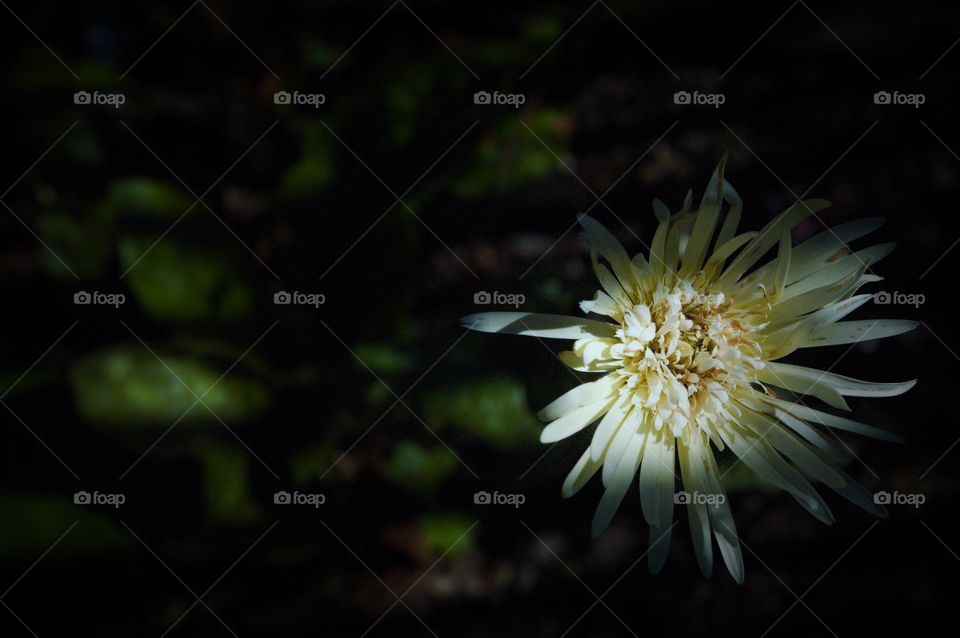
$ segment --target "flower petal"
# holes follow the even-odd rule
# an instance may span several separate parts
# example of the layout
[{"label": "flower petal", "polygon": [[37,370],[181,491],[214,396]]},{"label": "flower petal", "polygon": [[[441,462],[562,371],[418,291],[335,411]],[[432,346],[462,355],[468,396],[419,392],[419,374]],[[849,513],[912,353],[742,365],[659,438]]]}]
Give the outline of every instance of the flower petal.
[{"label": "flower petal", "polygon": [[643,514],[648,524],[664,530],[671,525],[673,517],[675,482],[675,449],[674,438],[668,427],[664,427],[658,431],[650,433],[644,452],[640,471],[639,484]]},{"label": "flower petal", "polygon": [[[864,381],[826,371],[822,371],[805,367],[780,363],[768,363],[761,372],[769,369],[776,379],[801,380],[797,387],[786,387],[796,392],[818,396],[815,389],[825,387],[845,396],[874,397],[888,397],[897,396],[908,391],[916,384],[916,380],[901,382],[885,383]],[[804,382],[811,383],[814,387],[805,390],[801,387]],[[768,380],[775,385],[776,380]]]},{"label": "flower petal", "polygon": [[819,329],[809,337],[807,341],[799,346],[802,348],[817,347],[856,343],[895,336],[911,331],[919,325],[917,321],[886,319],[882,320],[862,320],[836,323]]},{"label": "flower petal", "polygon": [[460,322],[464,327],[481,332],[513,334],[546,338],[577,339],[588,337],[614,337],[617,327],[610,323],[577,317],[521,312],[489,312],[469,315],[461,318]]},{"label": "flower petal", "polygon": [[613,391],[617,378],[613,375],[608,375],[598,380],[574,387],[543,408],[538,414],[539,419],[547,422],[555,420],[565,415],[575,409],[596,401],[607,398]]},{"label": "flower petal", "polygon": [[741,461],[761,478],[791,494],[807,511],[826,524],[831,524],[834,519],[828,507],[822,498],[804,477],[784,460],[764,439],[737,425],[731,423],[729,429],[723,428],[719,429],[720,435],[727,446],[738,456]]},{"label": "flower petal", "polygon": [[590,458],[589,449],[583,453],[578,461],[565,479],[561,491],[562,498],[569,498],[576,494],[596,473],[603,464],[599,461],[595,461]]},{"label": "flower petal", "polygon": [[709,493],[715,496],[712,503],[707,503],[707,508],[710,518],[712,528],[725,564],[735,581],[739,584],[743,583],[745,569],[735,524],[726,494],[719,481],[719,473],[714,456],[708,443],[704,443],[700,454],[703,460],[702,464],[705,468],[704,483]]},{"label": "flower petal", "polygon": [[782,227],[792,228],[809,215],[814,214],[830,205],[826,200],[814,199],[796,203],[773,219],[763,228],[758,236],[748,244],[740,254],[735,258],[724,272],[720,280],[721,286],[725,289],[732,287],[751,267],[757,263],[776,242],[780,240]]},{"label": "flower petal", "polygon": [[835,429],[847,431],[869,437],[896,443],[905,443],[903,438],[879,428],[811,408],[807,406],[770,397],[764,399],[800,419]]},{"label": "flower petal", "polygon": [[629,395],[625,395],[614,404],[601,421],[594,433],[589,450],[592,459],[596,461],[601,460],[615,434],[628,416],[631,408]]},{"label": "flower petal", "polygon": [[621,244],[604,226],[588,215],[584,214],[579,217],[579,223],[584,229],[590,243],[610,264],[615,274],[627,292],[634,290],[637,283],[633,274],[633,264],[626,251]]},{"label": "flower petal", "polygon": [[541,432],[540,439],[541,443],[553,443],[568,437],[582,430],[591,424],[607,411],[613,402],[609,400],[602,400],[588,404],[576,409],[546,426]]},{"label": "flower petal", "polygon": [[640,463],[643,447],[647,437],[646,433],[633,433],[617,465],[613,476],[596,510],[592,525],[592,536],[597,537],[606,529],[620,505],[630,485]]},{"label": "flower petal", "polygon": [[[711,575],[713,562],[713,552],[709,516],[706,505],[698,500],[692,500],[686,504],[696,558],[702,572],[706,576]],[[698,475],[695,462],[691,457],[690,445],[682,444],[677,447],[682,479],[685,490],[698,494],[706,494],[706,489],[702,484]]]}]

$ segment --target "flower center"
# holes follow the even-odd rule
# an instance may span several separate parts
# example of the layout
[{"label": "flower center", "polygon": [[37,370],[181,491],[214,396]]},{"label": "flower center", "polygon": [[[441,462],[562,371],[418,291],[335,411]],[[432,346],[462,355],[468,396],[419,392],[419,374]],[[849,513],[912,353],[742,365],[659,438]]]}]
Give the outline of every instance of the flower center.
[{"label": "flower center", "polygon": [[688,283],[682,281],[669,290],[662,286],[656,290],[649,301],[625,311],[617,336],[620,342],[612,348],[613,354],[622,360],[622,366],[616,373],[625,379],[619,393],[628,396],[632,404],[650,411],[656,428],[668,425],[676,436],[682,436],[689,424],[707,428],[715,418],[728,413],[728,394],[733,387],[750,383],[750,372],[762,366],[760,348],[750,337],[752,327],[731,312],[731,305],[722,293],[702,293]]}]

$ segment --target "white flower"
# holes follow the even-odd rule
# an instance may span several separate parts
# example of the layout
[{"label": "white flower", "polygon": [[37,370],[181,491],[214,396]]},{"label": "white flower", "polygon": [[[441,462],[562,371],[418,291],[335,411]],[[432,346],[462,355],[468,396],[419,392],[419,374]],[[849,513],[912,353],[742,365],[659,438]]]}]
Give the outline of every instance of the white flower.
[{"label": "white flower", "polygon": [[[713,569],[713,535],[726,565],[737,582],[742,582],[744,560],[714,454],[728,450],[761,478],[786,491],[818,519],[829,525],[834,517],[810,481],[823,483],[862,508],[879,516],[886,514],[866,490],[839,468],[848,456],[831,431],[842,430],[891,441],[900,439],[874,427],[806,406],[806,395],[841,410],[850,410],[843,396],[888,397],[906,393],[916,382],[874,383],[777,361],[800,348],[848,344],[897,335],[915,328],[916,322],[896,320],[839,321],[873,296],[857,293],[861,286],[880,279],[865,271],[894,248],[888,243],[850,253],[846,245],[876,229],[882,221],[875,218],[854,221],[826,231],[794,247],[790,229],[828,205],[823,199],[798,202],[769,222],[761,231],[736,234],[742,206],[739,196],[723,177],[723,162],[714,174],[697,212],[690,212],[692,196],[688,193],[682,209],[673,216],[658,199],[653,206],[659,222],[647,258],[639,254],[631,258],[608,230],[587,215],[579,218],[591,245],[592,262],[602,288],[580,308],[605,320],[516,312],[473,314],[461,320],[472,330],[574,340],[573,349],[559,355],[574,370],[601,374],[600,379],[575,387],[545,407],[538,415],[548,423],[540,437],[545,444],[564,439],[596,423],[590,444],[563,484],[562,495],[570,498],[598,471],[605,489],[593,521],[592,532],[598,536],[608,525],[638,472],[642,511],[650,529],[649,567],[655,574],[666,561],[675,501],[676,460],[685,496],[676,499],[686,505],[698,563],[706,575]],[[776,259],[757,267],[758,262],[776,246]]]}]

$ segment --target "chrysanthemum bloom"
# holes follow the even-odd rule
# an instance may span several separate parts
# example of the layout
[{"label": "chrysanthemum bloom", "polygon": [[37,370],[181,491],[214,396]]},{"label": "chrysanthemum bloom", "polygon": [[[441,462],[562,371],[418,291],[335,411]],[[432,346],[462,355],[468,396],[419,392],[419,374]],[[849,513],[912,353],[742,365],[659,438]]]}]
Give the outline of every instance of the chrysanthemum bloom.
[{"label": "chrysanthemum bloom", "polygon": [[[713,535],[726,565],[737,582],[743,582],[743,559],[715,455],[727,450],[762,479],[787,492],[816,518],[830,525],[833,515],[810,481],[819,481],[874,515],[886,515],[870,493],[839,468],[851,456],[833,429],[896,442],[898,438],[874,427],[808,406],[811,396],[836,409],[850,411],[844,396],[889,397],[907,392],[916,382],[872,383],[816,369],[778,362],[800,348],[842,345],[897,335],[917,327],[915,322],[898,320],[839,321],[873,297],[856,292],[865,284],[881,279],[867,270],[892,250],[894,244],[881,244],[850,253],[847,244],[876,229],[883,222],[874,218],[845,223],[793,247],[791,229],[829,204],[821,199],[798,202],[769,222],[761,231],[736,234],[743,202],[724,177],[720,163],[696,212],[689,192],[680,211],[672,215],[662,201],[653,201],[658,223],[647,258],[640,254],[631,259],[618,241],[600,223],[585,215],[579,219],[590,244],[593,268],[602,289],[580,307],[603,320],[519,312],[495,312],[466,316],[463,325],[478,331],[574,340],[572,349],[559,356],[573,370],[603,375],[563,394],[538,414],[547,424],[540,437],[543,443],[555,443],[596,423],[589,446],[563,483],[562,496],[571,497],[599,471],[605,490],[591,526],[595,537],[607,527],[638,472],[642,511],[650,529],[649,567],[656,574],[666,560],[675,503],[686,504],[698,564],[706,575],[713,569]],[[758,267],[757,263],[776,247],[776,258]],[[684,491],[675,494],[675,477],[680,479]]]}]

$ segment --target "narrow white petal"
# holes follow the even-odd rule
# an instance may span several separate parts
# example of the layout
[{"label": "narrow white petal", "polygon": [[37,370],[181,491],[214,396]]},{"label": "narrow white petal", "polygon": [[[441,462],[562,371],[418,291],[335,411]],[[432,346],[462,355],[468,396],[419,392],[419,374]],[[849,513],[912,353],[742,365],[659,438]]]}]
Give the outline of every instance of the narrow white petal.
[{"label": "narrow white petal", "polygon": [[603,457],[603,466],[601,476],[604,487],[609,487],[612,481],[621,460],[625,454],[634,435],[641,430],[640,411],[635,409],[630,412],[617,429]]},{"label": "narrow white petal", "polygon": [[896,443],[903,443],[906,441],[901,437],[878,428],[849,419],[811,408],[807,406],[769,397],[764,399],[800,419],[835,429],[847,431],[869,437]]},{"label": "narrow white petal", "polygon": [[668,556],[670,543],[672,532],[672,525],[665,528],[650,527],[649,531],[648,568],[651,574],[657,575],[662,569]]},{"label": "narrow white petal", "polygon": [[627,253],[619,241],[601,224],[586,214],[579,216],[579,222],[584,229],[591,244],[610,264],[615,274],[625,289],[629,291],[635,287],[636,282],[633,276],[633,264]]},{"label": "narrow white petal", "polygon": [[540,437],[541,443],[553,443],[568,437],[582,430],[595,421],[608,410],[612,402],[608,400],[601,400],[583,406],[552,422],[542,430]]},{"label": "narrow white petal", "polygon": [[610,397],[618,378],[612,375],[608,375],[598,380],[574,387],[546,406],[537,414],[540,419],[548,422],[559,418],[572,411],[589,403]]},{"label": "narrow white petal", "polygon": [[709,246],[714,234],[720,217],[722,201],[725,161],[725,157],[713,174],[704,194],[691,234],[684,251],[680,273],[681,277],[688,278],[696,273],[702,268]]},{"label": "narrow white petal", "polygon": [[[794,248],[793,265],[787,283],[791,284],[819,270],[838,256],[848,251],[847,244],[874,231],[882,225],[884,219],[875,217],[852,221],[826,230]],[[772,287],[772,278],[776,262],[769,262],[743,278],[736,286],[737,290],[745,290],[752,289],[759,285],[763,285],[768,288]]]},{"label": "narrow white petal", "polygon": [[822,328],[810,335],[806,342],[800,345],[801,348],[829,346],[854,343],[891,337],[911,331],[919,325],[917,321],[883,319],[885,320],[862,320],[836,323]]},{"label": "narrow white petal", "polygon": [[589,450],[592,459],[597,461],[601,459],[615,433],[627,416],[630,410],[630,395],[624,395],[621,399],[614,404],[601,421],[594,433]]},{"label": "narrow white petal", "polygon": [[842,488],[834,489],[837,493],[852,503],[863,509],[869,513],[880,518],[887,518],[887,512],[883,505],[876,503],[874,498],[874,494],[870,492],[846,474],[841,472],[845,479],[845,484]]},{"label": "narrow white petal", "polygon": [[640,471],[639,484],[642,508],[645,518],[649,525],[666,530],[672,522],[673,516],[675,485],[675,453],[674,438],[668,427],[664,427],[659,431],[650,433],[644,452]]},{"label": "narrow white petal", "polygon": [[[709,516],[705,504],[698,502],[692,501],[686,505],[696,558],[702,572],[706,577],[712,573],[713,553]],[[682,443],[678,448],[678,456],[684,488],[687,492],[705,494],[706,490],[701,481],[694,461],[691,457],[690,448]]]},{"label": "narrow white petal", "polygon": [[916,380],[888,383],[868,382],[833,373],[805,367],[779,363],[768,363],[765,369],[769,368],[770,376],[764,375],[764,380],[776,385],[776,379],[788,380],[793,379],[801,380],[796,387],[786,387],[788,389],[805,394],[813,394],[817,396],[814,390],[803,389],[803,383],[812,384],[818,387],[827,387],[844,396],[879,397],[888,397],[897,396],[908,391],[916,384]]},{"label": "narrow white petal", "polygon": [[582,454],[580,458],[566,478],[561,489],[561,494],[563,498],[569,498],[576,494],[595,474],[600,468],[602,463],[591,459],[589,453],[589,449]]},{"label": "narrow white petal", "polygon": [[745,410],[740,422],[770,443],[777,450],[796,464],[798,468],[810,476],[830,487],[837,489],[843,487],[844,479],[838,470],[823,460],[820,456],[791,433],[780,423],[751,410]]},{"label": "narrow white petal", "polygon": [[745,570],[735,523],[726,494],[719,481],[719,473],[714,456],[708,444],[704,444],[700,454],[703,460],[702,464],[705,469],[704,482],[709,493],[716,496],[713,503],[707,505],[712,527],[724,562],[735,581],[739,584],[743,583]]},{"label": "narrow white petal", "polygon": [[578,339],[589,337],[602,337],[611,338],[615,336],[616,326],[610,323],[577,317],[520,312],[490,312],[467,315],[460,320],[464,327],[481,332],[514,334],[547,338]]},{"label": "narrow white petal", "polygon": [[809,215],[814,214],[830,205],[828,201],[815,199],[796,203],[773,219],[761,230],[759,235],[747,245],[741,253],[735,258],[724,272],[720,280],[720,284],[724,289],[732,287],[746,271],[756,264],[781,237],[781,228],[785,227],[792,228]]},{"label": "narrow white petal", "polygon": [[640,463],[642,451],[647,434],[635,433],[631,438],[618,464],[615,472],[597,508],[592,525],[592,533],[594,537],[598,536],[606,529],[620,505],[630,485]]},{"label": "narrow white petal", "polygon": [[827,384],[820,383],[824,373],[813,369],[773,362],[769,362],[756,373],[757,379],[762,382],[789,390],[799,394],[814,396],[822,400],[833,407],[849,411],[849,407],[839,391]]},{"label": "narrow white petal", "polygon": [[764,440],[732,423],[729,430],[721,429],[720,434],[727,446],[739,457],[741,461],[761,478],[788,492],[808,511],[824,523],[829,524],[833,523],[833,517],[827,505],[816,491],[800,473],[782,459],[776,451]]},{"label": "narrow white petal", "polygon": [[867,248],[827,264],[804,278],[788,286],[785,299],[795,297],[819,288],[836,286],[863,268],[873,265],[888,255],[895,248],[895,243],[886,243]]}]

